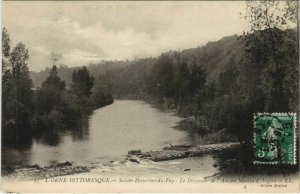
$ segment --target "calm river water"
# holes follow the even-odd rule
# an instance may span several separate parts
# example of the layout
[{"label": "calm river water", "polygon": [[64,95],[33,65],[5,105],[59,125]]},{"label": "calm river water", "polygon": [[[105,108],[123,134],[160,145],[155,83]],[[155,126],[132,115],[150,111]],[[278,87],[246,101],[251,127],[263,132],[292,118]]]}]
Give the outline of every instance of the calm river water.
[{"label": "calm river water", "polygon": [[105,172],[125,173],[143,172],[148,171],[152,173],[165,171],[163,172],[181,173],[187,168],[192,169],[195,174],[199,172],[209,175],[217,171],[212,165],[217,162],[210,156],[198,158],[193,158],[156,163],[142,163],[138,164],[126,161],[124,159],[128,151],[134,149],[141,149],[142,151],[159,150],[166,146],[178,144],[192,144],[197,135],[186,131],[178,129],[178,124],[182,119],[170,113],[163,112],[142,101],[125,100],[116,101],[111,105],[95,110],[94,112],[81,127],[80,130],[60,132],[53,137],[52,134],[47,134],[44,141],[39,138],[34,138],[31,146],[27,149],[22,150],[3,148],[2,159],[3,164],[16,165],[31,165],[36,164],[43,166],[53,164],[60,162],[71,161],[81,165],[93,165],[97,167],[94,172],[100,171]]}]

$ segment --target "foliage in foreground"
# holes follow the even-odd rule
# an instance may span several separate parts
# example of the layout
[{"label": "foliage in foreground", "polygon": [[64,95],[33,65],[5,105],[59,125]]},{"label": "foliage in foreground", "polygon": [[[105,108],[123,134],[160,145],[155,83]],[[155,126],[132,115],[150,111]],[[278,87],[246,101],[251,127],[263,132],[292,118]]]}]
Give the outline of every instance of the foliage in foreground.
[{"label": "foliage in foreground", "polygon": [[58,75],[57,67],[54,65],[45,81],[42,83],[40,88],[33,89],[33,84],[29,74],[28,63],[29,56],[26,46],[22,43],[17,44],[11,52],[10,49],[10,40],[6,29],[3,29],[2,36],[2,97],[2,138],[4,145],[23,148],[31,145],[32,135],[38,135],[42,132],[50,132],[58,131],[65,128],[75,128],[73,124],[77,124],[83,115],[90,114],[92,110],[105,106],[114,102],[111,95],[104,94],[98,89],[92,90],[94,83],[94,78],[90,74],[88,70],[84,67],[73,72],[73,83],[68,91],[64,80],[63,82]]}]

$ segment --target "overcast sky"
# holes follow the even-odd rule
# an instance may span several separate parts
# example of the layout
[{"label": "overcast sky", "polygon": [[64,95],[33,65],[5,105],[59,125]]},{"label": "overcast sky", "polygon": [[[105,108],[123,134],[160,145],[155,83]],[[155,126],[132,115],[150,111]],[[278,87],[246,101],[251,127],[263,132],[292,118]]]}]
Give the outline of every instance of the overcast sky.
[{"label": "overcast sky", "polygon": [[152,1],[144,2],[105,2],[101,1],[87,2],[78,1],[70,2],[13,2],[3,1],[2,5],[3,13],[3,26],[7,28],[13,45],[21,41],[28,47],[30,56],[29,66],[30,70],[38,71],[51,65],[49,58],[52,51],[63,55],[62,63],[71,66],[85,65],[103,60],[110,60],[133,59],[139,57],[157,56],[166,51],[196,47],[203,45],[210,41],[215,41],[225,36],[242,33],[247,27],[247,23],[239,17],[239,13],[245,11],[245,3],[241,1],[229,2],[205,2],[201,1],[195,2],[156,2]]}]

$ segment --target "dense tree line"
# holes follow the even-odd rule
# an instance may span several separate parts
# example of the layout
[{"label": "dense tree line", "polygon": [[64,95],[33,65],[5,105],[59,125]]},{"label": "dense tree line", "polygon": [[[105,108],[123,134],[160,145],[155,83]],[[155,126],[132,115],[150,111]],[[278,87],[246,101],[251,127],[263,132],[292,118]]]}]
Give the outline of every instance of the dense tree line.
[{"label": "dense tree line", "polygon": [[31,89],[33,85],[31,80],[29,76],[29,72],[27,64],[29,56],[27,49],[23,43],[19,43],[11,50],[10,43],[10,39],[6,29],[3,29],[2,34],[2,129],[3,143],[11,144],[15,144],[18,142],[22,142],[22,137],[27,137],[30,132],[30,122],[27,122],[30,120],[33,113],[33,92]]},{"label": "dense tree line", "polygon": [[[137,59],[133,61],[108,61],[87,66],[93,74],[95,87],[112,94],[117,98],[142,99],[157,104],[164,108],[174,110],[180,115],[194,119],[199,129],[212,132],[225,131],[234,135],[241,141],[252,141],[252,117],[255,112],[298,112],[299,92],[299,77],[298,58],[299,54],[296,29],[288,26],[296,22],[296,2],[288,1],[282,8],[277,1],[247,1],[247,8],[244,18],[249,22],[250,30],[242,36],[233,36],[225,37],[218,41],[208,43],[204,46],[178,51],[169,51],[156,58]],[[69,78],[71,73],[65,73]]]},{"label": "dense tree line", "polygon": [[2,32],[2,138],[4,145],[8,145],[23,148],[30,145],[31,136],[46,131],[60,130],[71,126],[77,122],[82,115],[89,114],[95,109],[113,103],[113,99],[111,95],[105,94],[99,89],[92,90],[94,85],[94,78],[85,67],[79,68],[73,71],[72,76],[72,83],[70,89],[66,89],[66,83],[58,76],[58,72],[55,63],[57,58],[53,58],[53,65],[46,79],[42,83],[40,87],[34,88],[30,75],[28,67],[28,61],[29,57],[28,50],[23,43],[18,43],[11,51],[10,46],[10,37],[5,27]]},{"label": "dense tree line", "polygon": [[[269,66],[273,60],[269,39],[264,37],[269,31],[263,30],[239,37],[235,36],[225,37],[219,41],[209,43],[201,47],[179,51],[169,51],[156,58],[139,59],[132,61],[113,61],[87,66],[88,71],[93,72],[94,82],[94,88],[111,94],[120,99],[141,99],[158,105],[166,109],[171,109],[182,116],[194,118],[199,130],[214,132],[221,130],[236,135],[241,141],[250,140],[252,136],[252,117],[255,112],[280,112],[284,111],[297,112],[298,108],[298,51],[296,38],[298,33],[293,29],[282,30],[276,29],[270,29],[280,37],[274,44],[278,50],[276,52],[277,61],[280,62],[280,71],[269,72],[274,68]],[[103,93],[97,94],[95,91],[91,97],[99,96],[95,99],[105,98]],[[276,90],[282,92],[277,94]],[[61,68],[66,72],[66,68]]]},{"label": "dense tree line", "polygon": [[157,63],[153,65],[152,69],[146,78],[147,84],[146,92],[157,100],[157,102],[162,104],[166,103],[166,108],[171,109],[177,110],[179,113],[183,113],[184,116],[188,116],[188,114],[197,114],[197,96],[202,90],[205,83],[206,77],[206,73],[204,67],[200,66],[195,63],[188,64],[188,62],[180,59],[180,53],[177,51],[173,51],[166,53],[162,54],[158,59]]},{"label": "dense tree line", "polygon": [[[151,72],[146,79],[148,88],[147,93],[155,98],[159,104],[161,104],[167,108],[175,110],[180,115],[187,116],[195,118],[199,129],[205,128],[209,131],[216,132],[222,129],[226,129],[230,133],[236,135],[240,141],[251,141],[252,137],[252,129],[253,125],[252,121],[253,114],[257,112],[298,112],[298,75],[299,71],[297,66],[298,62],[298,51],[296,38],[297,36],[296,31],[292,29],[285,30],[271,29],[272,33],[277,34],[278,38],[273,43],[276,50],[274,55],[270,47],[270,39],[265,38],[270,31],[263,30],[250,35],[246,35],[238,40],[243,48],[239,55],[235,55],[226,61],[222,60],[219,63],[220,68],[218,73],[211,71],[207,65],[202,65],[201,57],[198,56],[198,61],[193,60],[193,55],[186,58],[184,52],[178,54],[177,52],[164,54],[159,57],[158,62],[154,64]],[[261,41],[259,45],[248,36],[254,36]],[[178,55],[182,55],[180,60],[176,59]]]}]

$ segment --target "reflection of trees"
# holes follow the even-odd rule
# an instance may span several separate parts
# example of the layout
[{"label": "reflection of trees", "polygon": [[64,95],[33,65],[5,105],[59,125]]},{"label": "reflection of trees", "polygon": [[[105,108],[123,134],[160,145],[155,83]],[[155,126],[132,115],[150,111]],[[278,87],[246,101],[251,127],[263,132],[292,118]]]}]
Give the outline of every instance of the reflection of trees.
[{"label": "reflection of trees", "polygon": [[60,136],[58,132],[59,131],[53,130],[55,131],[48,131],[43,135],[43,139],[42,139],[44,144],[46,144],[50,146],[57,146],[60,142]]},{"label": "reflection of trees", "polygon": [[2,145],[5,146],[18,149],[21,150],[25,150],[29,148],[32,144],[32,135],[25,130],[20,130],[14,125],[8,125],[7,128],[8,130],[4,133],[2,133]]},{"label": "reflection of trees", "polygon": [[80,141],[87,140],[89,136],[89,122],[88,117],[84,117],[82,118],[77,122],[76,127],[75,125],[72,129],[72,140],[75,141]]},{"label": "reflection of trees", "polygon": [[55,123],[55,126],[46,126],[42,125],[40,126],[36,126],[37,130],[32,131],[31,133],[21,133],[13,129],[13,124],[9,131],[11,133],[5,133],[5,139],[3,136],[3,145],[8,148],[14,148],[20,150],[25,150],[30,148],[32,144],[33,139],[38,143],[45,145],[52,146],[58,146],[61,142],[61,136],[67,133],[72,135],[72,141],[83,141],[89,139],[89,121],[87,116],[79,117],[76,121],[68,122],[64,121],[63,123]]},{"label": "reflection of trees", "polygon": [[79,118],[75,121],[66,123],[56,123],[57,128],[45,129],[35,133],[34,136],[37,142],[44,144],[44,145],[55,146],[59,145],[61,142],[61,136],[67,132],[71,132],[73,142],[74,141],[80,141],[87,140],[89,135],[89,126],[88,117],[81,117],[83,118]]},{"label": "reflection of trees", "polygon": [[176,126],[172,127],[175,129],[180,131],[184,131],[187,135],[187,137],[188,141],[193,142],[198,142],[199,138],[207,133],[207,130],[200,128],[192,121],[186,120],[181,120],[183,121],[179,121]]},{"label": "reflection of trees", "polygon": [[39,143],[41,143],[45,145],[53,146],[57,146],[60,142],[60,130],[54,129],[50,129],[52,130],[43,130],[35,133],[34,136],[35,140]]},{"label": "reflection of trees", "polygon": [[58,127],[45,129],[35,133],[34,136],[37,142],[44,144],[44,145],[55,146],[59,145],[61,142],[61,136],[66,133],[70,132],[72,136],[72,140],[74,141],[78,141],[87,140],[89,135],[89,128],[88,117],[81,117],[83,118],[79,118],[75,121],[66,123],[56,123],[56,126],[60,126]]}]

